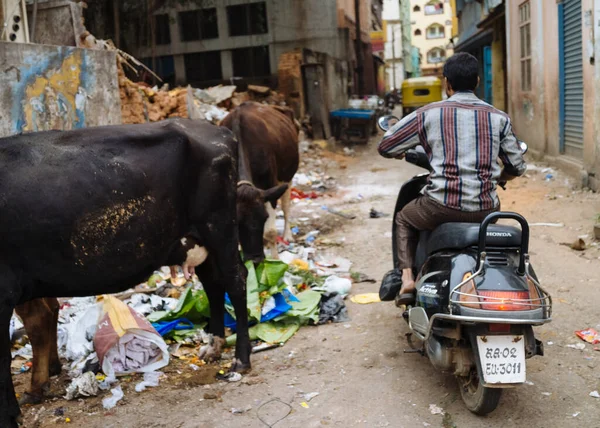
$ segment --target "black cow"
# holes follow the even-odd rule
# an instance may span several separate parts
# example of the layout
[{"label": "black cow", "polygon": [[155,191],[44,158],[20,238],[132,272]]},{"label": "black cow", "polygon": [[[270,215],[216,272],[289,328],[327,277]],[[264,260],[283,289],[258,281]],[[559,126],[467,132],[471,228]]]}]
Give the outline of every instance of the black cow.
[{"label": "black cow", "polygon": [[[55,339],[56,307],[54,298],[64,296],[84,296],[118,292],[144,281],[158,266],[178,264],[186,266],[186,273],[200,262],[196,269],[209,297],[211,312],[209,332],[220,337],[216,344],[221,345],[224,334],[224,292],[228,293],[235,309],[238,326],[238,335],[233,370],[244,370],[250,367],[250,345],[248,336],[245,271],[238,252],[238,232],[236,216],[237,145],[230,131],[206,123],[187,120],[175,120],[150,124],[91,128],[65,132],[53,131],[21,135],[0,139],[0,305],[0,326],[5,332],[0,339],[0,427],[15,427],[20,411],[14,392],[10,370],[9,320],[17,305],[33,340],[34,355],[42,337],[46,344]],[[46,372],[37,378],[47,380],[48,372],[57,370],[57,359],[49,345],[45,355],[37,357]],[[45,322],[35,322],[38,316],[45,317]]]}]

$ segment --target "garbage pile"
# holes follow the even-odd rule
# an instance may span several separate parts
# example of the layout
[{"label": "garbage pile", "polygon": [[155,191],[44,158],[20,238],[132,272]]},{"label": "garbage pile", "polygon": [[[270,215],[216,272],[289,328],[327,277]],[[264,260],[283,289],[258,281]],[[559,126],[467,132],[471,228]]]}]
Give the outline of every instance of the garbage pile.
[{"label": "garbage pile", "polygon": [[[103,406],[108,410],[124,397],[119,378],[136,373],[144,373],[143,380],[136,385],[135,391],[140,392],[149,387],[157,386],[164,374],[159,371],[170,363],[171,358],[183,359],[193,371],[207,363],[198,358],[198,349],[213,340],[204,330],[210,318],[208,297],[197,277],[186,280],[181,270],[174,279],[168,266],[157,271],[143,284],[120,294],[95,297],[74,298],[62,301],[59,314],[58,337],[59,356],[68,363],[64,366],[71,380],[64,397],[69,400],[98,395],[102,390],[111,392],[103,399]],[[248,270],[247,290],[250,333],[254,352],[284,345],[302,326],[349,320],[344,301],[352,286],[350,275],[351,261],[327,254],[321,254],[314,248],[290,244],[281,254],[281,260],[267,260],[255,267],[252,262],[245,263]],[[32,350],[25,337],[22,322],[14,315],[11,324],[11,337],[13,341],[13,375],[31,370]],[[226,294],[225,304],[226,346],[234,346],[236,339],[236,321],[232,304]]]}]

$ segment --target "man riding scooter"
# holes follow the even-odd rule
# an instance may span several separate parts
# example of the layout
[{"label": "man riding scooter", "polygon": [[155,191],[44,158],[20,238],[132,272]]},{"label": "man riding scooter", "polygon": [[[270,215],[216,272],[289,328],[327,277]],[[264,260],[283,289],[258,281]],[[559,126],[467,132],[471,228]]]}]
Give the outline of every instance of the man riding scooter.
[{"label": "man riding scooter", "polygon": [[395,217],[398,265],[395,270],[388,273],[383,281],[394,281],[389,288],[399,291],[396,298],[396,305],[409,305],[414,303],[416,290],[413,269],[419,231],[432,230],[443,223],[454,222],[481,222],[487,215],[500,209],[500,203],[496,191],[497,185],[525,174],[526,166],[518,141],[513,132],[510,119],[507,114],[480,100],[474,93],[479,83],[477,58],[467,53],[458,53],[447,60],[443,72],[448,99],[425,106],[408,115],[386,132],[378,147],[379,152],[383,157],[403,159],[407,149],[421,145],[428,156],[432,169],[422,195],[405,206]]}]

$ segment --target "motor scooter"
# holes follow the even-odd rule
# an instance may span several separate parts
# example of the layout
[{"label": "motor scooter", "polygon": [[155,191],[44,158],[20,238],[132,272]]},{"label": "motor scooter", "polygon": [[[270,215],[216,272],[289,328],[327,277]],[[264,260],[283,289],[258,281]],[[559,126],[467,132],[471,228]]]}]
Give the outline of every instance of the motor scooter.
[{"label": "motor scooter", "polygon": [[[543,356],[543,343],[534,337],[533,327],[551,322],[552,299],[549,293],[543,289],[530,263],[529,250],[529,225],[524,217],[514,212],[496,212],[487,216],[481,223],[445,223],[433,230],[420,232],[414,267],[417,290],[415,304],[404,307],[403,316],[410,330],[407,336],[411,350],[427,357],[436,370],[455,375],[464,404],[473,414],[484,415],[490,413],[498,406],[503,389],[519,386],[526,382],[526,360],[536,355]],[[393,300],[402,284],[398,282],[398,263],[396,247],[396,226],[393,222],[392,245],[395,270],[388,272],[382,282],[380,293],[381,300]],[[396,204],[394,215],[409,202],[418,197],[427,184],[428,172],[414,177],[402,186]],[[406,161],[431,171],[428,157],[422,147],[417,145],[404,152]],[[397,119],[391,115],[378,120],[379,127],[386,132]],[[519,224],[521,228],[495,223],[499,220],[512,220]],[[527,152],[527,145],[521,142],[521,150]],[[396,285],[390,289],[390,282]]]}]

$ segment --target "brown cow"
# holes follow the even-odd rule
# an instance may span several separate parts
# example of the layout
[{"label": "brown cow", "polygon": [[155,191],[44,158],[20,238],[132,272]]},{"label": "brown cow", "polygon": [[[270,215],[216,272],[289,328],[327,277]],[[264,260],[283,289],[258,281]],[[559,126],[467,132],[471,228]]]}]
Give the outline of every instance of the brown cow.
[{"label": "brown cow", "polygon": [[[294,118],[292,110],[286,107],[264,105],[254,102],[244,102],[221,122],[221,126],[231,129],[238,140],[239,148],[238,216],[240,242],[245,253],[245,258],[258,263],[264,259],[264,243],[269,247],[273,258],[278,258],[277,247],[277,232],[275,224],[277,200],[281,198],[285,221],[284,238],[289,241],[292,237],[289,222],[290,198],[290,183],[298,168],[299,162],[298,139],[299,128]],[[257,233],[252,233],[258,229],[264,230],[264,242],[256,240]]]}]

